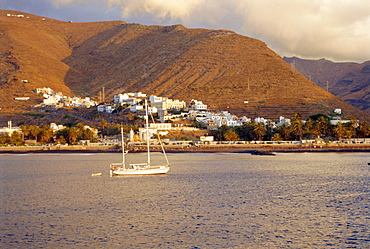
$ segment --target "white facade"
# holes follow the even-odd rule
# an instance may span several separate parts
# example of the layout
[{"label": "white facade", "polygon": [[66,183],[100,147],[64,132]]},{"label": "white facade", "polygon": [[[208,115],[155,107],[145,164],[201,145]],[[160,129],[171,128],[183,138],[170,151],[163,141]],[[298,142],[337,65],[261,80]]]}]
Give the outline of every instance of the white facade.
[{"label": "white facade", "polygon": [[338,123],[342,123],[343,124],[351,122],[349,121],[351,120],[346,120],[336,119],[332,119],[334,120],[330,120],[330,124],[333,125],[338,125]]},{"label": "white facade", "polygon": [[334,112],[335,113],[340,115],[341,113],[342,115],[342,110],[338,108],[339,109],[335,109]]},{"label": "white facade", "polygon": [[150,123],[149,127],[153,129],[164,130],[170,130],[172,129],[172,125],[169,123]]},{"label": "white facade", "polygon": [[190,103],[191,103],[190,107],[191,109],[200,110],[207,110],[207,105],[203,104],[203,102],[201,101],[196,100],[192,99]]},{"label": "white facade", "polygon": [[133,112],[143,111],[144,110],[144,106],[140,105],[131,105],[130,107],[130,111]]},{"label": "white facade", "polygon": [[156,103],[161,103],[163,101],[163,97],[160,97],[152,95],[149,97],[149,100],[151,104]]},{"label": "white facade", "polygon": [[43,87],[45,88],[39,88],[35,89],[36,93],[39,93],[51,95],[55,92],[50,88],[49,88]]},{"label": "white facade", "polygon": [[16,97],[15,100],[26,101],[30,99],[30,97]]},{"label": "white facade", "polygon": [[63,128],[67,128],[66,127],[62,125],[58,125],[55,123],[50,123],[50,128],[55,131],[65,129]]},{"label": "white facade", "polygon": [[157,108],[162,110],[166,110],[170,109],[177,110],[182,109],[186,107],[186,102],[184,101],[174,100],[163,97],[160,97],[152,95],[149,98],[151,105],[156,107]]},{"label": "white facade", "polygon": [[261,123],[266,124],[267,122],[268,121],[264,118],[262,117],[258,117],[253,120],[257,123]]},{"label": "white facade", "polygon": [[0,128],[0,134],[5,134],[12,135],[13,132],[18,131],[16,132],[21,132],[21,128],[19,127],[13,127],[12,125],[12,121],[8,121],[8,126],[6,127]]},{"label": "white facade", "polygon": [[[206,120],[213,120],[217,125],[219,127],[224,126],[222,125],[229,126],[239,126],[243,125],[243,123],[237,116],[233,115],[226,111],[223,111],[219,113],[208,113],[206,117]],[[211,124],[213,127],[214,123],[213,123],[208,123]]]},{"label": "white facade", "polygon": [[280,116],[279,121],[277,124],[277,126],[282,126],[283,124],[290,125],[291,123],[291,119],[284,118],[283,116]]},{"label": "white facade", "polygon": [[125,103],[129,100],[127,99],[130,99],[129,95],[125,93],[126,94],[122,94],[114,95],[114,103]]},{"label": "white facade", "polygon": [[99,112],[103,112],[112,113],[115,109],[115,108],[109,105],[100,105],[97,107],[97,111]]},{"label": "white facade", "polygon": [[70,97],[64,96],[61,92],[55,93],[52,89],[48,88],[38,88],[34,90],[38,93],[42,93],[44,98],[43,103],[45,105],[55,105],[55,107],[72,106],[80,107],[84,107],[88,108],[97,104],[94,100],[93,102],[89,97],[84,98],[74,97]]}]

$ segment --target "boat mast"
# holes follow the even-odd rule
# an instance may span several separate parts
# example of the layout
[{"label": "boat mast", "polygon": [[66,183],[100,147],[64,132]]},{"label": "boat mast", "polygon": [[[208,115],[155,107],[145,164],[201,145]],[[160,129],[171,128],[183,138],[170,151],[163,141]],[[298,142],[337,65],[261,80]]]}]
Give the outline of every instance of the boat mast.
[{"label": "boat mast", "polygon": [[121,142],[122,150],[122,165],[125,169],[125,153],[124,140],[123,131],[123,127],[121,127],[121,138],[122,144]]},{"label": "boat mast", "polygon": [[150,152],[149,135],[149,123],[148,106],[147,99],[145,99],[145,104],[146,120],[146,135],[147,151],[147,165],[150,166]]}]

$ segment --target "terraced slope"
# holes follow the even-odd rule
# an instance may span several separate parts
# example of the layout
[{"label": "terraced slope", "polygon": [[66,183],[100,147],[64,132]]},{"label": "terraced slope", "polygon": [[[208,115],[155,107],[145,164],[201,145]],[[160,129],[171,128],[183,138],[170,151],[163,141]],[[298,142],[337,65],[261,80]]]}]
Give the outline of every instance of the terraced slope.
[{"label": "terraced slope", "polygon": [[[263,42],[225,30],[187,29],[181,25],[167,26],[148,26],[137,24],[129,24],[121,21],[90,23],[70,23],[24,14],[27,18],[6,17],[7,11],[1,11],[0,16],[2,40],[5,46],[1,46],[1,61],[2,69],[0,94],[7,97],[1,99],[2,112],[13,112],[17,109],[27,109],[28,103],[18,107],[12,97],[28,95],[37,103],[39,97],[31,92],[33,88],[45,86],[69,94],[96,96],[104,88],[109,100],[115,93],[138,91],[188,101],[195,99],[201,100],[211,108],[215,109],[228,110],[233,113],[252,117],[259,116],[276,119],[281,115],[288,117],[299,111],[305,118],[312,114],[323,113],[327,114],[340,107],[346,115],[355,115],[369,121],[369,116],[319,87],[294,70],[280,57],[266,46]],[[23,83],[21,79],[27,79],[29,83]]]}]

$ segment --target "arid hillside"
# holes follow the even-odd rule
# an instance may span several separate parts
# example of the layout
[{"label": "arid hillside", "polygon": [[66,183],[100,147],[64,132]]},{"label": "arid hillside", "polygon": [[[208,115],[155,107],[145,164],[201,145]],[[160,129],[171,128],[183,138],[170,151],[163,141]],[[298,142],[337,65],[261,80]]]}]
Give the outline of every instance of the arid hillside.
[{"label": "arid hillside", "polygon": [[336,63],[329,60],[322,59],[318,60],[306,60],[295,57],[284,57],[284,60],[307,78],[319,86],[356,107],[370,114],[370,60],[363,63]]},{"label": "arid hillside", "polygon": [[[41,102],[40,97],[31,91],[37,87],[50,87],[67,95],[97,96],[104,86],[107,101],[116,93],[138,91],[188,101],[195,99],[201,100],[212,109],[227,110],[238,115],[245,115],[251,117],[261,116],[276,119],[280,116],[290,117],[298,111],[306,118],[310,115],[320,113],[329,114],[336,108],[341,108],[346,116],[354,115],[365,121],[370,121],[369,115],[359,110],[316,85],[294,70],[279,56],[267,47],[263,42],[225,30],[187,29],[181,25],[167,26],[148,26],[137,24],[129,24],[122,21],[89,23],[69,23],[12,11],[2,10],[0,14],[1,54],[0,99],[1,113],[14,113],[26,110],[32,103]],[[23,102],[13,100],[18,96],[29,96],[32,100]],[[21,13],[24,17],[7,16],[7,14],[16,15]]]}]

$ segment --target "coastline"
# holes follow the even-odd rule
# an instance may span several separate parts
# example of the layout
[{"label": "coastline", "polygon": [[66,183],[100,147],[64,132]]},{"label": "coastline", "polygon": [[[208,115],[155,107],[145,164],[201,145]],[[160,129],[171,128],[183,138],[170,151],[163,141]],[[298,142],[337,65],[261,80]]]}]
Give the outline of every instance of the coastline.
[{"label": "coastline", "polygon": [[[272,145],[260,144],[222,144],[218,145],[204,145],[187,147],[182,145],[166,145],[165,148],[166,153],[218,153],[222,152],[227,153],[250,153],[256,155],[269,155],[272,153],[293,153],[316,152],[370,152],[370,144],[346,144],[316,145],[317,146],[309,145],[304,145],[300,144],[294,145],[270,144]],[[14,146],[0,147],[0,154],[18,154],[41,153],[120,153],[121,151],[120,146],[92,146],[77,145],[73,146]],[[132,153],[146,152],[146,146],[132,146],[127,149]],[[151,151],[156,152],[161,152],[160,146],[151,146]]]}]

